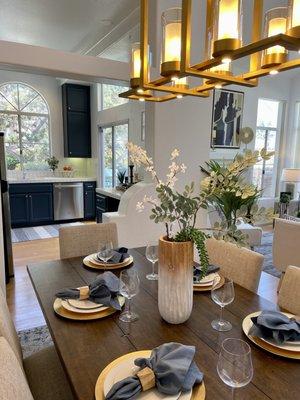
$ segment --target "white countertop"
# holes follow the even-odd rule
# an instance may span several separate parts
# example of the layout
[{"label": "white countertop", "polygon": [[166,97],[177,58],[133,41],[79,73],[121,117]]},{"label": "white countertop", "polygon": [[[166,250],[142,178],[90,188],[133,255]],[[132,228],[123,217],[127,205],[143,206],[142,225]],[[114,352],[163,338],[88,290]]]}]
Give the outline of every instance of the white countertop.
[{"label": "white countertop", "polygon": [[95,181],[98,179],[91,177],[70,177],[72,178],[64,177],[41,177],[33,178],[28,178],[22,179],[18,179],[12,178],[7,181],[11,184],[20,184],[41,183],[54,183],[73,182],[90,182]]},{"label": "white countertop", "polygon": [[117,199],[121,199],[121,196],[125,193],[122,191],[118,190],[114,188],[96,188],[96,192],[100,194],[101,194]]}]

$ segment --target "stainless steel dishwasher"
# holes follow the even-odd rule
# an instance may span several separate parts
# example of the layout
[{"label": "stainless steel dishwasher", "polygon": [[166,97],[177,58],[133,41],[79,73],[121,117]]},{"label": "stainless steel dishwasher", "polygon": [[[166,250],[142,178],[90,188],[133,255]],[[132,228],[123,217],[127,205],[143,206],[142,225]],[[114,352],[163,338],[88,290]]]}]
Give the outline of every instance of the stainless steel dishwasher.
[{"label": "stainless steel dishwasher", "polygon": [[54,185],[54,219],[57,221],[64,220],[79,219],[84,217],[84,208],[83,187],[83,183],[58,183]]}]

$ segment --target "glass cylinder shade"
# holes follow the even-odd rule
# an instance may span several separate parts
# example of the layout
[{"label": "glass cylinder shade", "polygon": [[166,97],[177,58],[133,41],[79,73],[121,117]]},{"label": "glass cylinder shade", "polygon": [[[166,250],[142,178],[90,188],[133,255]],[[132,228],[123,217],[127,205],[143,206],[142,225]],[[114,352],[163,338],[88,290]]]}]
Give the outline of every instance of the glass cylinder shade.
[{"label": "glass cylinder shade", "polygon": [[[232,75],[232,64],[230,63],[223,63],[209,69],[208,71],[222,75]],[[207,39],[206,52],[206,56],[207,60],[212,58],[213,48],[213,38],[211,33],[209,32]],[[211,83],[210,79],[205,81],[207,83]]]},{"label": "glass cylinder shade", "polygon": [[182,16],[182,12],[181,8],[172,8],[163,12],[161,22],[162,20],[162,45],[161,68],[161,74],[164,76],[175,75],[179,72],[180,68],[181,48],[181,34]]},{"label": "glass cylinder shade", "polygon": [[140,43],[135,43],[132,45],[131,62],[131,78],[140,78],[141,70],[141,60]]},{"label": "glass cylinder shade", "polygon": [[300,38],[300,0],[289,0],[288,7],[288,27],[287,34],[294,37]]},{"label": "glass cylinder shade", "polygon": [[242,0],[214,0],[214,33],[213,56],[230,55],[230,52],[239,48],[242,43]]},{"label": "glass cylinder shade", "polygon": [[[269,37],[277,35],[281,33],[286,33],[287,27],[287,7],[279,7],[270,10],[266,12],[265,16],[264,27],[264,37]],[[287,60],[287,52],[284,47],[278,45],[270,47],[263,52],[262,65],[263,68],[267,68],[281,64]]]}]

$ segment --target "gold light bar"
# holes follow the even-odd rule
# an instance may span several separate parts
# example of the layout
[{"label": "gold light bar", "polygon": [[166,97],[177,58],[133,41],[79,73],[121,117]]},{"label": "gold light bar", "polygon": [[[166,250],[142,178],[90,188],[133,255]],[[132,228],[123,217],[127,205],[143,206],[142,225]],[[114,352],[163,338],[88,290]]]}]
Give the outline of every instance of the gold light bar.
[{"label": "gold light bar", "polygon": [[[252,43],[241,46],[241,13],[242,7],[241,0],[207,0],[206,33],[206,53],[209,58],[191,66],[191,47],[192,43],[191,28],[192,0],[182,0],[182,8],[168,9],[163,13],[162,20],[163,37],[162,50],[161,76],[151,81],[149,73],[149,35],[148,31],[149,19],[149,0],[141,0],[140,47],[140,60],[138,60],[138,48],[132,55],[131,89],[119,96],[131,99],[162,102],[186,96],[208,97],[211,90],[216,87],[234,84],[242,86],[253,87],[257,86],[259,78],[267,75],[274,70],[278,72],[300,67],[300,59],[287,61],[287,51],[300,51],[300,0],[289,0],[288,16],[268,16],[265,32],[265,37],[262,37],[263,0],[253,0],[252,35]],[[250,70],[242,75],[233,76],[227,64],[222,65],[225,59],[233,61],[250,55]],[[202,85],[189,88],[186,79],[189,75],[206,80]],[[284,30],[284,23],[282,19],[276,20],[284,17],[287,31]],[[165,95],[158,96],[154,94],[161,91]],[[231,19],[231,27],[226,21]],[[140,76],[138,76],[139,65],[140,63]]]}]

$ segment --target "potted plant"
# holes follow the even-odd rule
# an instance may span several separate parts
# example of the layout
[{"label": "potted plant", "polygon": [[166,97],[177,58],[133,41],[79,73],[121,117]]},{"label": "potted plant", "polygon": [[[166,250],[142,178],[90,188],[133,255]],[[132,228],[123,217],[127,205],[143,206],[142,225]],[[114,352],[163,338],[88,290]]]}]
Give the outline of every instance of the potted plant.
[{"label": "potted plant", "polygon": [[45,160],[48,164],[51,171],[52,169],[53,175],[55,171],[58,168],[59,160],[54,156],[51,157]]},{"label": "potted plant", "polygon": [[[160,179],[155,170],[153,162],[144,149],[132,143],[127,144],[131,160],[135,165],[144,167],[152,176],[156,183],[157,198],[145,197],[142,202],[137,202],[137,210],[142,212],[146,204],[150,204],[151,208],[150,219],[157,223],[164,223],[167,234],[159,239],[159,258],[158,305],[161,316],[168,322],[176,324],[186,321],[191,314],[193,302],[193,273],[194,245],[197,249],[200,261],[202,277],[206,276],[209,262],[205,244],[210,228],[197,228],[196,223],[197,213],[201,208],[206,209],[214,197],[223,191],[234,193],[236,197],[245,199],[253,195],[253,187],[242,180],[242,175],[245,170],[251,167],[262,158],[269,159],[273,153],[267,153],[264,149],[260,152],[247,151],[242,155],[237,156],[227,168],[223,168],[217,173],[213,171],[208,172],[208,176],[202,180],[196,194],[194,182],[186,186],[181,194],[174,188],[179,174],[184,174],[187,166],[178,162],[179,152],[176,148],[172,152],[165,182]],[[226,229],[220,226],[212,229],[213,233],[217,238],[237,242],[244,237],[236,228]],[[237,182],[241,184],[238,189]]]},{"label": "potted plant", "polygon": [[121,186],[122,185],[123,185],[125,180],[126,172],[125,168],[124,170],[118,170],[117,174],[117,178]]}]

